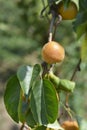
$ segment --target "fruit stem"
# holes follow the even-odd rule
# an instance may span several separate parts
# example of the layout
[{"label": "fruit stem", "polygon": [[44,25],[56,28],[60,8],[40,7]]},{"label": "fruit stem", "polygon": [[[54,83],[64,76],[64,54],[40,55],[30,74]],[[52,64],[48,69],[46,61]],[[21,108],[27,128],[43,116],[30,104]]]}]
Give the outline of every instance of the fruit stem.
[{"label": "fruit stem", "polygon": [[56,15],[54,11],[52,10],[51,9],[52,17],[50,24],[49,32],[49,36],[48,40],[49,42],[52,41],[52,32],[54,24],[56,17]]},{"label": "fruit stem", "polygon": [[23,123],[20,129],[21,130],[30,130],[30,126],[29,128],[28,125],[25,123]]},{"label": "fruit stem", "polygon": [[48,74],[51,68],[53,68],[53,65],[49,65],[45,62],[41,62],[43,63],[41,65],[43,69],[42,76],[43,77],[47,74]]},{"label": "fruit stem", "polygon": [[60,24],[60,23],[62,20],[62,16],[60,15],[58,15],[57,19],[58,17],[58,19],[55,24],[54,29],[53,38],[54,40],[55,36],[58,24]]},{"label": "fruit stem", "polygon": [[49,33],[49,37],[48,41],[51,42],[52,40],[52,33]]}]

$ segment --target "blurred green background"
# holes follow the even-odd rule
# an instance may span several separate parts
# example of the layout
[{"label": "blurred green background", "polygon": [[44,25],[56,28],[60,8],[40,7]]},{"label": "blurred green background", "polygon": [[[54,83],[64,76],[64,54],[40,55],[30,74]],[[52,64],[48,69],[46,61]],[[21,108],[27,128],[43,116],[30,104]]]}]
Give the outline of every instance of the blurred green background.
[{"label": "blurred green background", "polygon": [[[42,18],[40,17],[40,13],[43,8],[43,5],[42,0],[37,0],[39,1],[33,0],[0,0],[0,129],[3,130],[18,130],[18,126],[11,119],[8,115],[5,109],[3,101],[3,98],[5,87],[6,82],[11,75],[15,73],[19,66],[23,64],[32,65],[36,63],[40,63],[42,62],[41,55],[41,49],[42,47],[48,40],[49,23],[46,17]],[[80,41],[81,40],[77,41],[75,32],[73,30],[72,21],[64,21],[58,26],[57,31],[55,36],[55,40],[62,44],[65,48],[66,53],[66,57],[63,63],[55,65],[55,73],[62,78],[65,78],[70,79],[77,64],[80,57],[80,49],[81,43]],[[81,71],[76,74],[74,79],[76,82],[76,87],[73,94],[71,94],[69,102],[70,102],[70,107],[75,111],[76,115],[76,116],[81,122],[81,130],[83,130],[87,128],[87,114],[86,112],[87,108],[87,104],[86,100],[87,96],[86,92],[87,88],[87,66],[83,63],[81,63],[80,68],[81,66]],[[61,95],[64,97],[65,94]]]}]

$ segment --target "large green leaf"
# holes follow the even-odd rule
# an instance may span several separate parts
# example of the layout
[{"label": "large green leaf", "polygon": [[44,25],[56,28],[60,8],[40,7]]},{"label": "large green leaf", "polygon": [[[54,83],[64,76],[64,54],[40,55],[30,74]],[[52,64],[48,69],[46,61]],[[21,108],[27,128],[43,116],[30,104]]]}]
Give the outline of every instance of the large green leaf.
[{"label": "large green leaf", "polygon": [[[49,80],[45,79],[43,80],[42,95],[42,103],[41,101],[42,105],[42,110],[41,108],[42,112],[42,116],[41,114],[42,122],[44,124],[46,124],[45,120],[47,117],[48,123],[52,123],[57,119],[58,113],[58,99],[56,91],[53,85]],[[46,117],[45,118],[44,113],[46,113]]]},{"label": "large green leaf", "polygon": [[9,79],[7,83],[5,92],[4,97],[4,102],[8,113],[12,118],[14,121],[19,122],[18,113],[18,106],[19,102],[20,90],[20,85],[16,75],[14,76],[13,76]]},{"label": "large green leaf", "polygon": [[49,123],[53,123],[57,118],[58,114],[58,101],[56,91],[53,85],[49,80],[45,79],[44,80],[40,79],[38,80],[37,80],[33,86],[31,96],[31,110],[35,119],[35,121],[39,123],[40,125],[44,125],[45,123],[45,125]]},{"label": "large green leaf", "polygon": [[17,75],[22,89],[25,95],[28,95],[29,91],[31,86],[38,76],[41,70],[40,65],[36,64],[34,67],[28,66],[21,66],[18,70]]},{"label": "large green leaf", "polygon": [[30,102],[31,106],[31,110],[33,114],[35,121],[40,123],[41,125],[41,102],[42,88],[42,80],[38,79],[40,80],[37,80],[33,86],[31,94],[31,98]]}]

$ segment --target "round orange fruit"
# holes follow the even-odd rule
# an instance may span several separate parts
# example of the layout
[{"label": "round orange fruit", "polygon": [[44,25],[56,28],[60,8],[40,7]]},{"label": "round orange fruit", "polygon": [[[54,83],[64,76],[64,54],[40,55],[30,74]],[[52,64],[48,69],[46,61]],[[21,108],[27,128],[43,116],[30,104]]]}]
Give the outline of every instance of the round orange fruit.
[{"label": "round orange fruit", "polygon": [[64,129],[65,130],[79,130],[79,127],[77,122],[75,121],[64,121],[62,125],[61,125]]},{"label": "round orange fruit", "polygon": [[69,3],[68,7],[64,7],[64,2],[62,0],[57,6],[58,14],[60,14],[61,15],[63,20],[71,20],[75,18],[77,14],[78,10],[78,9],[75,3],[72,1]]},{"label": "round orange fruit", "polygon": [[63,61],[63,60],[65,56],[65,52],[63,47],[58,43],[54,41],[51,41],[47,43],[43,46],[42,51],[42,57],[45,62],[49,64],[51,64]]}]

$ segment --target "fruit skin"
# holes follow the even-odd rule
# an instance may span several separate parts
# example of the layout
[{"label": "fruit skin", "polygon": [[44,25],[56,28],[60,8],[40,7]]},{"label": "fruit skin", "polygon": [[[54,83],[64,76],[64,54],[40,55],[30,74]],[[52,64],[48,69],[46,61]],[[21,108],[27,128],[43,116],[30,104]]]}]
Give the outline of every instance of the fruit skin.
[{"label": "fruit skin", "polygon": [[63,129],[64,127],[64,130],[79,130],[79,127],[77,122],[75,121],[64,121],[62,125],[61,125]]},{"label": "fruit skin", "polygon": [[75,3],[72,1],[69,3],[68,7],[64,7],[64,4],[62,0],[57,6],[58,13],[61,15],[63,20],[71,20],[75,18],[77,14],[78,10],[78,9]]},{"label": "fruit skin", "polygon": [[63,47],[58,43],[54,41],[51,41],[47,43],[43,46],[42,51],[42,57],[45,62],[49,64],[55,63],[63,61],[63,60],[65,56],[65,52]]}]

